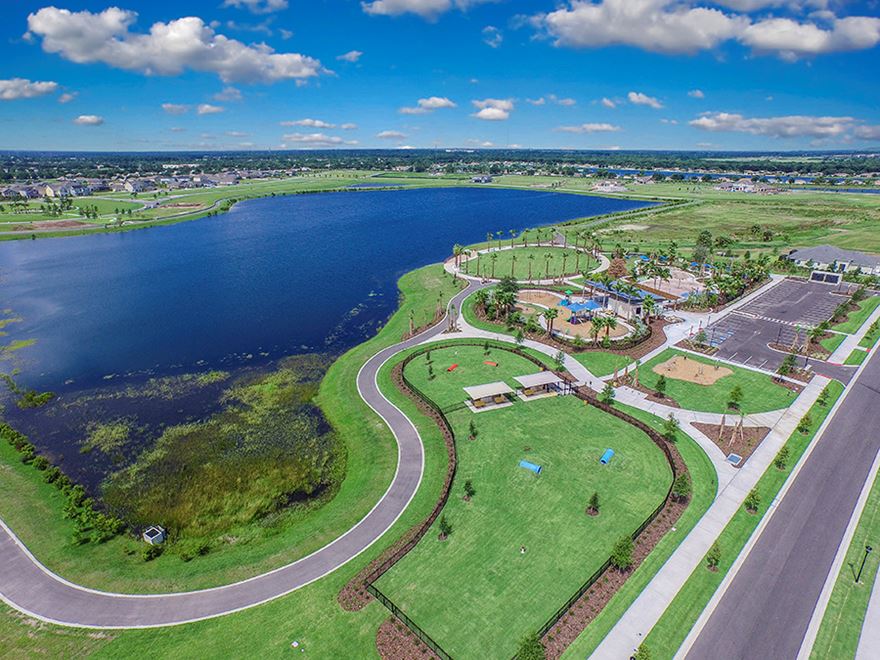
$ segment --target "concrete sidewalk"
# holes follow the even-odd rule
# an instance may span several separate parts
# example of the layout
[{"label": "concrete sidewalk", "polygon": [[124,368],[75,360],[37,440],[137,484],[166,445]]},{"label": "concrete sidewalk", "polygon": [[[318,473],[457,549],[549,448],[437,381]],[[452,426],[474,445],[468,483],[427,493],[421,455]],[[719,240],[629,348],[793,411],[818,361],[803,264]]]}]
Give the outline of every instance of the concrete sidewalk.
[{"label": "concrete sidewalk", "polygon": [[822,390],[831,381],[817,375],[781,417],[773,429],[740,470],[722,487],[719,482],[719,492],[709,509],[599,645],[592,657],[602,659],[619,660],[630,657],[660,618],[695,569],[699,566],[711,546],[741,506],[746,496],[771,464],[779,450],[795,430],[800,419],[815,402]]},{"label": "concrete sidewalk", "polygon": [[866,335],[872,323],[880,319],[880,306],[878,306],[855,333],[847,336],[844,340],[827,359],[829,363],[842,364],[850,354],[854,350],[858,347],[859,343]]}]

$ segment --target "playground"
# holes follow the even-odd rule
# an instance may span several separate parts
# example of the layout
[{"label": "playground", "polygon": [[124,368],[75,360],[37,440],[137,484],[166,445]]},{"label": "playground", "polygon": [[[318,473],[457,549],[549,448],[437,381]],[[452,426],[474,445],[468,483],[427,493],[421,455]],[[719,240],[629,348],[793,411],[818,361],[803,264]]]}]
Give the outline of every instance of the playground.
[{"label": "playground", "polygon": [[[728,404],[732,390],[738,385],[742,394],[739,411],[746,414],[770,411],[788,407],[794,399],[795,393],[790,389],[775,382],[770,375],[728,364],[724,364],[704,357],[671,349],[667,349],[641,366],[639,370],[640,384],[653,390],[662,375],[666,378],[665,394],[685,409],[705,412],[724,413],[729,411]],[[721,376],[722,371],[729,372]]]},{"label": "playground", "polygon": [[[545,308],[557,309],[558,315],[554,323],[554,330],[568,336],[586,339],[592,338],[592,322],[587,320],[594,313],[603,308],[590,299],[583,299],[580,295],[567,296],[541,290],[523,290],[518,293],[518,302],[524,307],[536,309],[536,313],[541,313]],[[611,329],[602,328],[598,338],[602,339],[607,334],[612,339],[623,337],[630,333],[633,329],[628,325],[618,318],[616,327]]]},{"label": "playground", "polygon": [[[447,503],[442,512],[452,529],[446,541],[438,540],[439,528],[437,522],[417,546],[377,582],[377,587],[454,657],[510,658],[523,636],[538,629],[607,558],[619,537],[630,533],[663,501],[672,479],[666,458],[647,436],[632,426],[569,395],[521,403],[482,416],[460,409],[448,415],[457,437],[458,471]],[[586,508],[593,491],[600,497],[600,515],[587,515]],[[444,396],[439,377],[426,385],[426,394]],[[468,502],[463,498],[467,480],[475,492]],[[599,461],[610,447],[615,452],[604,466]],[[418,373],[424,368],[413,361],[406,367]],[[472,420],[476,426],[476,439],[468,439]],[[540,475],[522,465],[522,461],[540,468]]]},{"label": "playground", "polygon": [[670,279],[666,280],[649,277],[641,279],[639,283],[645,285],[668,295],[673,298],[686,298],[695,293],[704,289],[705,285],[698,280],[694,274],[676,267],[670,267]]}]

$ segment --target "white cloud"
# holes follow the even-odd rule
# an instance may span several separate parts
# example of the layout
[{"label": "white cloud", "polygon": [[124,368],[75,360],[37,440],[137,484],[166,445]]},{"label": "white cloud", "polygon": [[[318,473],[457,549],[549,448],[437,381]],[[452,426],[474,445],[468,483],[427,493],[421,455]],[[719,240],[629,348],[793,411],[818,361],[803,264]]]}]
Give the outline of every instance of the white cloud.
[{"label": "white cloud", "polygon": [[679,124],[678,120],[674,119],[666,118],[661,118],[660,122],[664,124],[675,125]]},{"label": "white cloud", "polygon": [[358,62],[364,52],[356,50],[352,50],[336,57],[337,60],[353,63]]},{"label": "white cloud", "polygon": [[584,123],[584,124],[573,126],[559,126],[556,130],[563,132],[581,134],[603,132],[615,132],[621,130],[619,126],[606,123]]},{"label": "white cloud", "polygon": [[408,13],[412,13],[428,20],[434,20],[440,15],[450,10],[454,7],[463,11],[475,6],[493,0],[373,0],[371,1],[361,1],[361,7],[365,13],[373,15],[380,15],[395,16]]},{"label": "white cloud", "polygon": [[664,107],[662,103],[657,98],[649,96],[643,93],[639,92],[630,91],[627,96],[630,103],[637,105],[645,105],[655,109],[660,109]]},{"label": "white cloud", "polygon": [[705,95],[703,91],[699,89],[689,90],[688,95],[689,97],[699,99],[704,99]]},{"label": "white cloud", "polygon": [[398,131],[390,130],[383,130],[376,134],[376,137],[382,139],[398,139],[396,140],[405,139],[407,136],[403,133]]},{"label": "white cloud", "polygon": [[210,104],[205,103],[197,105],[197,115],[205,115],[216,114],[224,112],[225,108]]},{"label": "white cloud", "polygon": [[104,121],[103,117],[96,115],[80,115],[73,120],[73,123],[83,126],[98,126],[103,125]]},{"label": "white cloud", "polygon": [[545,97],[540,97],[536,99],[526,99],[526,101],[532,105],[539,106],[545,105],[547,101],[566,107],[573,107],[577,102],[574,98],[560,97],[554,94],[550,94]]},{"label": "white cloud", "polygon": [[357,124],[352,122],[348,122],[340,125],[341,130],[353,130],[358,128]]},{"label": "white cloud", "polygon": [[6,101],[13,100],[34,98],[55,92],[58,88],[58,83],[53,81],[31,81],[27,79],[19,78],[0,80],[0,100]]},{"label": "white cloud", "polygon": [[243,100],[243,96],[240,90],[231,86],[227,86],[222,91],[217,93],[212,96],[212,99],[216,101],[229,102],[235,102]]},{"label": "white cloud", "polygon": [[482,29],[483,42],[492,48],[497,48],[503,43],[503,33],[495,26],[488,25]]},{"label": "white cloud", "polygon": [[78,96],[78,92],[67,92],[60,95],[57,101],[62,104],[66,104],[71,102],[75,100]]},{"label": "white cloud", "polygon": [[763,118],[750,118],[737,113],[713,112],[703,114],[688,123],[692,126],[712,132],[737,132],[777,138],[789,138],[802,137],[825,138],[842,137],[855,127],[856,121],[853,117],[843,116],[814,116],[794,115]]},{"label": "white cloud", "polygon": [[[588,48],[623,45],[664,53],[693,53],[714,48],[727,41],[738,41],[758,53],[777,53],[785,59],[792,60],[802,56],[871,48],[880,43],[880,18],[869,16],[838,17],[828,9],[826,0],[661,0],[568,0],[568,4],[546,14],[538,14],[530,18],[531,24],[549,35],[557,46]],[[771,7],[781,7],[791,12],[808,12],[808,20],[802,23],[787,17],[752,18],[749,13]],[[735,11],[727,12],[717,6]]]},{"label": "white cloud", "polygon": [[311,118],[304,118],[304,119],[284,121],[280,122],[280,125],[288,127],[293,126],[308,127],[322,129],[332,129],[336,127],[336,125],[325,121]]},{"label": "white cloud", "polygon": [[758,52],[777,52],[783,59],[792,60],[802,56],[872,48],[880,42],[880,18],[868,17],[849,17],[831,20],[829,29],[824,29],[813,23],[800,23],[788,18],[771,18],[755,23],[743,31],[740,41]]},{"label": "white cloud", "polygon": [[161,107],[165,113],[173,115],[180,115],[186,113],[190,108],[190,106],[182,104],[163,103]]},{"label": "white cloud", "polygon": [[225,82],[240,81],[270,83],[285,80],[304,81],[325,71],[317,59],[295,53],[277,53],[266,44],[248,45],[217,33],[200,18],[192,16],[153,24],[147,34],[130,32],[138,13],[111,7],[99,13],[45,7],[27,17],[29,34],[41,37],[43,50],[77,63],[101,62],[110,66],[149,75],[177,75],[187,70],[214,73]]},{"label": "white cloud", "polygon": [[508,99],[498,99],[489,98],[482,100],[473,100],[472,105],[479,110],[471,115],[474,117],[483,120],[496,121],[505,120],[509,118],[511,112],[514,108],[514,104],[512,100]]},{"label": "white cloud", "polygon": [[726,15],[722,10],[702,7],[690,7],[672,0],[603,0],[597,3],[580,0],[571,0],[570,4],[551,12],[533,17],[532,23],[545,30],[554,39],[557,46],[583,47],[601,47],[615,45],[629,45],[651,51],[669,53],[683,53],[712,48],[721,42],[733,37],[749,23],[747,18]]},{"label": "white cloud", "polygon": [[243,8],[248,10],[255,14],[264,14],[282,10],[288,8],[288,0],[225,0],[222,7],[228,7]]},{"label": "white cloud", "polygon": [[279,28],[279,35],[280,33],[282,39],[287,40],[291,39],[294,36],[294,32],[290,30],[282,28]]},{"label": "white cloud", "polygon": [[457,107],[455,103],[446,97],[431,96],[431,97],[418,99],[416,107],[401,107],[398,111],[402,114],[414,115],[419,114],[424,114],[432,112],[437,109],[449,108],[453,108]]},{"label": "white cloud", "polygon": [[855,137],[859,139],[875,141],[880,140],[880,125],[862,125],[855,127],[853,132]]},{"label": "white cloud", "polygon": [[612,109],[616,108],[617,105],[615,101],[606,97],[604,97],[600,100],[601,104],[607,108]]},{"label": "white cloud", "polygon": [[358,141],[347,141],[340,137],[336,136],[332,136],[322,133],[312,133],[306,134],[298,133],[288,134],[283,136],[283,142],[302,146],[303,145],[320,148],[320,147],[343,146],[356,145]]},{"label": "white cloud", "polygon": [[251,134],[247,132],[231,130],[224,133],[228,137],[238,138],[242,138],[247,137]]},{"label": "white cloud", "polygon": [[541,106],[545,105],[546,101],[545,97],[540,97],[536,99],[526,99],[527,103],[528,103],[535,106]]}]

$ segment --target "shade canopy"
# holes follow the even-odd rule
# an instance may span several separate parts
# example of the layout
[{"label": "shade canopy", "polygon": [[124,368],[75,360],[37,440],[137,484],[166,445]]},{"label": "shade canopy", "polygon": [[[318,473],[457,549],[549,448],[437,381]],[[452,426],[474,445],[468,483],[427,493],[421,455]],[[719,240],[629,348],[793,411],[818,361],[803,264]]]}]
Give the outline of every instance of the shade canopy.
[{"label": "shade canopy", "polygon": [[551,371],[543,371],[541,372],[515,377],[516,381],[525,388],[527,388],[560,383],[563,379]]},{"label": "shade canopy", "polygon": [[505,394],[513,394],[514,390],[504,382],[500,381],[491,383],[466,387],[463,388],[470,399],[475,400],[492,397]]}]

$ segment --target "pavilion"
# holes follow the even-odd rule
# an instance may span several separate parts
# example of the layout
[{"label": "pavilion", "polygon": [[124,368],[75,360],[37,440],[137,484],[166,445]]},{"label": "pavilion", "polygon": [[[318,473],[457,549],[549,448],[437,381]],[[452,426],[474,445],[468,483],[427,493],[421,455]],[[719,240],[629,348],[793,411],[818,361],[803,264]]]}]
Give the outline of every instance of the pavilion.
[{"label": "pavilion", "polygon": [[514,394],[514,390],[503,381],[480,385],[469,386],[463,388],[468,397],[466,404],[473,412],[478,412],[489,409],[493,409],[513,405],[507,396]]}]

